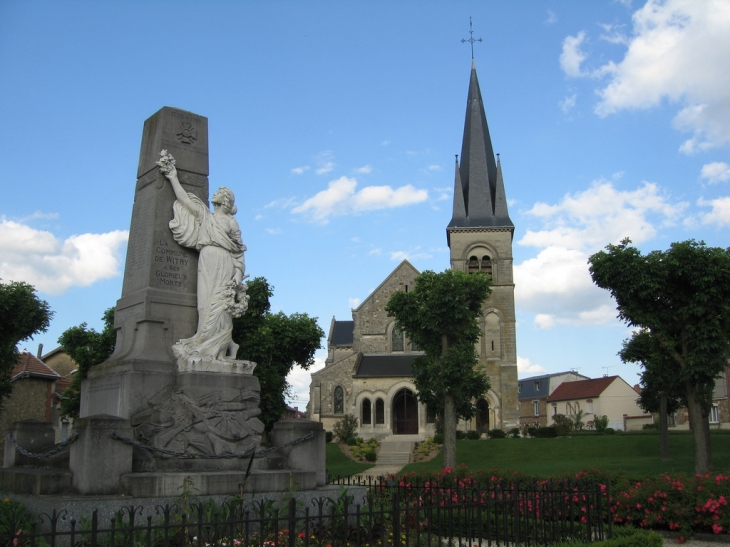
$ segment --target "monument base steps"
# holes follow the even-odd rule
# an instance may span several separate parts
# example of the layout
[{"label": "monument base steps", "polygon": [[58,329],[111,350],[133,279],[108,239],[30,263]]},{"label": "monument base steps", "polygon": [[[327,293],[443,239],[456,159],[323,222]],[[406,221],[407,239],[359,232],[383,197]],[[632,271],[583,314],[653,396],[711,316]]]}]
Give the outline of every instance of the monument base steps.
[{"label": "monument base steps", "polygon": [[19,494],[38,495],[69,494],[72,490],[72,474],[68,471],[53,469],[27,468],[6,468],[0,470],[0,483],[4,492],[13,492]]}]

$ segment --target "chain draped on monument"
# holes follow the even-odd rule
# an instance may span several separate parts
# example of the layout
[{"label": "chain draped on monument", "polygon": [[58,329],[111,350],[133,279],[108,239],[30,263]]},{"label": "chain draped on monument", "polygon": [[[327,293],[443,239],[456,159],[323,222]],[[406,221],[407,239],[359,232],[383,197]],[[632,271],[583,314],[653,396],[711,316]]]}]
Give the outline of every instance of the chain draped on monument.
[{"label": "chain draped on monument", "polygon": [[227,351],[232,341],[232,318],[230,307],[235,300],[237,287],[236,274],[239,273],[238,280],[242,279],[245,268],[243,254],[246,248],[241,239],[240,230],[233,230],[224,224],[230,221],[230,216],[224,215],[220,217],[209,210],[207,205],[192,193],[187,193],[194,206],[194,212],[189,211],[180,201],[175,201],[173,205],[174,216],[169,225],[175,240],[182,246],[199,250],[197,289],[198,325],[197,331],[193,337],[180,340],[173,348],[174,353],[216,359],[221,351]]}]

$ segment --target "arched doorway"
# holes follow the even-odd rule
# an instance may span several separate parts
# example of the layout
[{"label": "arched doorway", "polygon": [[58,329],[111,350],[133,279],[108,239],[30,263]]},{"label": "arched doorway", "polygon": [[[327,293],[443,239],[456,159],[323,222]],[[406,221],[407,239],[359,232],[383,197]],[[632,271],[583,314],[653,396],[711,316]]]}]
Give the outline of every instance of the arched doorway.
[{"label": "arched doorway", "polygon": [[487,433],[489,429],[489,403],[483,398],[479,398],[476,404],[476,430],[480,433]]},{"label": "arched doorway", "polygon": [[418,409],[417,400],[413,392],[406,387],[397,392],[393,399],[392,405],[393,429],[393,434],[418,434]]}]

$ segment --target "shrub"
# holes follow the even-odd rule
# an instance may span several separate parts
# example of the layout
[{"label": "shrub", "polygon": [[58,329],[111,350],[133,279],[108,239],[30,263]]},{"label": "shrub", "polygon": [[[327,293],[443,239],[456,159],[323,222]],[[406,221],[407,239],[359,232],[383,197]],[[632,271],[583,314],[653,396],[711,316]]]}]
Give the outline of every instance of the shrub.
[{"label": "shrub", "polygon": [[346,444],[349,446],[355,446],[359,444],[358,442],[358,438],[356,437],[348,437],[346,440]]},{"label": "shrub", "polygon": [[370,462],[375,462],[377,459],[377,455],[375,450],[371,448],[369,448],[362,452],[366,460]]},{"label": "shrub", "polygon": [[488,431],[488,435],[490,439],[498,439],[505,438],[506,434],[503,430],[499,429],[491,429]]},{"label": "shrub", "polygon": [[474,430],[470,430],[466,432],[466,438],[469,440],[477,440],[480,438],[480,434],[478,431]]},{"label": "shrub", "polygon": [[555,427],[540,427],[533,430],[535,432],[530,435],[538,438],[554,438],[558,436],[558,433]]},{"label": "shrub", "polygon": [[456,439],[458,440],[462,440],[466,439],[466,432],[465,432],[461,430],[457,430],[456,433]]},{"label": "shrub", "polygon": [[659,429],[659,424],[657,423],[654,423],[650,424],[644,424],[642,428],[644,430],[655,430]]},{"label": "shrub", "polygon": [[443,434],[441,433],[436,433],[433,437],[433,442],[440,445],[443,444]]},{"label": "shrub", "polygon": [[603,431],[607,434],[615,434],[616,432],[617,431],[613,428],[610,428],[608,427]]},{"label": "shrub", "polygon": [[333,432],[329,431],[326,431],[326,443],[331,443],[333,439]]},{"label": "shrub", "polygon": [[527,434],[531,437],[535,437],[537,436],[537,432],[539,428],[535,427],[528,427],[526,428]]},{"label": "shrub", "polygon": [[335,423],[333,429],[335,435],[340,443],[345,443],[350,437],[355,437],[358,425],[357,418],[351,414],[347,414],[340,420]]},{"label": "shrub", "polygon": [[552,417],[557,435],[563,437],[569,435],[572,430],[574,425],[574,421],[569,417],[562,414],[556,414]]},{"label": "shrub", "polygon": [[518,428],[513,428],[509,430],[509,436],[512,438],[520,438],[520,429]]},{"label": "shrub", "polygon": [[594,421],[594,427],[597,432],[605,432],[608,426],[609,421],[607,415],[601,416],[595,416]]}]

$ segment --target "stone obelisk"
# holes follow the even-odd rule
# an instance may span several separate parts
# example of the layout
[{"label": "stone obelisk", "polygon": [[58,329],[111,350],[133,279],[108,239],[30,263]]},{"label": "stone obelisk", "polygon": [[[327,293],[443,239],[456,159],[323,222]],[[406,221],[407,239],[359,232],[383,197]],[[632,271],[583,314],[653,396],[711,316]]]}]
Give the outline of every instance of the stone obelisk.
[{"label": "stone obelisk", "polygon": [[180,181],[185,190],[208,203],[208,121],[206,117],[170,107],[164,107],[145,121],[138,169],[122,293],[115,310],[115,326],[117,333],[115,351],[108,361],[92,368],[82,388],[80,417],[103,414],[128,418],[145,407],[149,399],[172,382],[177,368],[171,348],[174,343],[195,333],[197,324],[196,289],[197,281],[197,252],[181,246],[173,239],[169,226],[175,195],[156,164],[161,150],[168,150],[175,158]]}]

